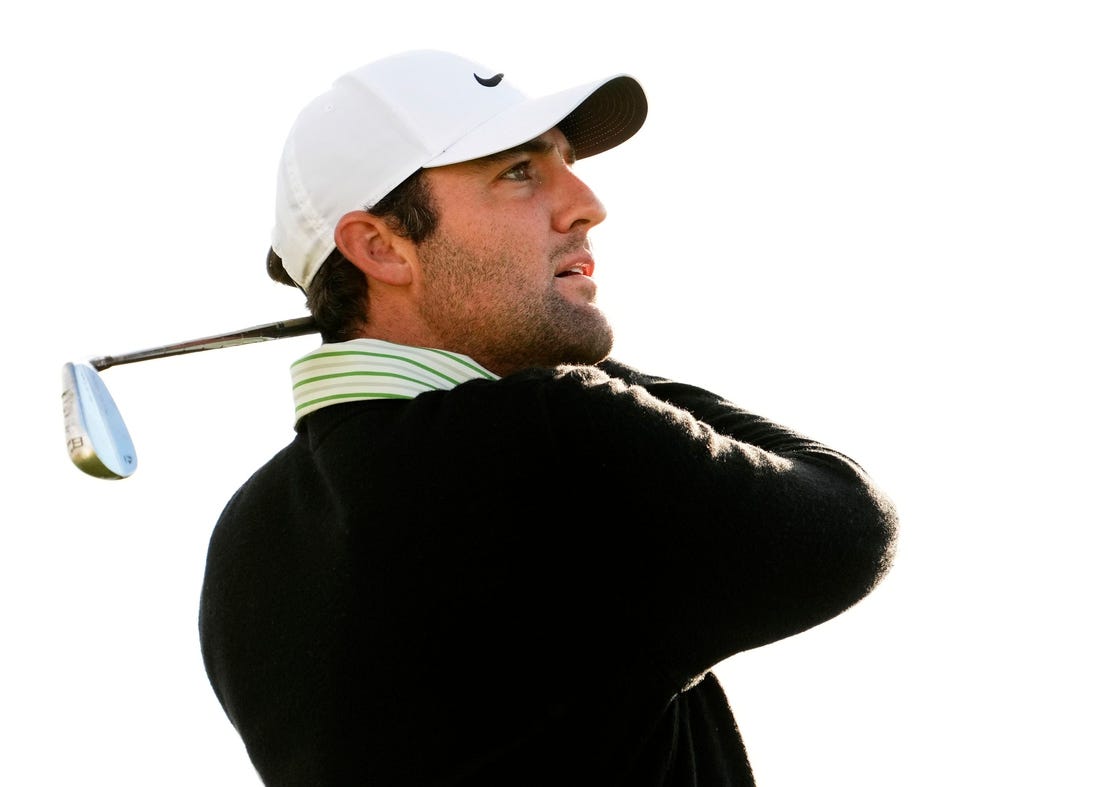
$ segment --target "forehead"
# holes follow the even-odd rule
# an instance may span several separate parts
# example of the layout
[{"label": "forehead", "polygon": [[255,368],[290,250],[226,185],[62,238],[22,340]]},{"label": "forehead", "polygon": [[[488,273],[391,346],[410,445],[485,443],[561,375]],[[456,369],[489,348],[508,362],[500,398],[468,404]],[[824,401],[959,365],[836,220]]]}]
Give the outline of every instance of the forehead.
[{"label": "forehead", "polygon": [[472,160],[438,168],[439,170],[458,169],[475,170],[488,169],[515,159],[533,155],[558,155],[568,164],[572,165],[576,159],[572,145],[559,129],[554,128],[532,139],[508,149]]}]

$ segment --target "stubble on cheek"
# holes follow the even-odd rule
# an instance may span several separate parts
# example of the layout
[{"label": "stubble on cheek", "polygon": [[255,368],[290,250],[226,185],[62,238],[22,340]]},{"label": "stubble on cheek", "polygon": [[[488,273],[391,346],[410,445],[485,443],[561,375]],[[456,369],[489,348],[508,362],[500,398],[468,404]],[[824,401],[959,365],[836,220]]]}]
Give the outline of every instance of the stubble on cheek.
[{"label": "stubble on cheek", "polygon": [[[613,333],[604,313],[593,303],[572,301],[557,287],[552,259],[539,260],[539,255],[531,250],[505,247],[492,256],[437,238],[422,249],[426,286],[424,320],[446,346],[439,348],[466,354],[500,375],[532,367],[551,367],[563,364],[592,364],[604,359],[611,350]],[[574,244],[562,254],[575,252],[578,244]]]}]

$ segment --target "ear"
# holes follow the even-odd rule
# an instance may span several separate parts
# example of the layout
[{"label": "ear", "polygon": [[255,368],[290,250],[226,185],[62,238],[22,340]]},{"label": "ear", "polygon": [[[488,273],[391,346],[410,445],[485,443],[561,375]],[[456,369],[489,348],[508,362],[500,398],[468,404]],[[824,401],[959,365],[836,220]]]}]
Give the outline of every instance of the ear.
[{"label": "ear", "polygon": [[345,257],[370,279],[397,286],[408,284],[413,280],[412,262],[415,257],[415,245],[395,233],[384,220],[365,211],[354,211],[344,215],[337,224],[334,235],[337,247]]}]

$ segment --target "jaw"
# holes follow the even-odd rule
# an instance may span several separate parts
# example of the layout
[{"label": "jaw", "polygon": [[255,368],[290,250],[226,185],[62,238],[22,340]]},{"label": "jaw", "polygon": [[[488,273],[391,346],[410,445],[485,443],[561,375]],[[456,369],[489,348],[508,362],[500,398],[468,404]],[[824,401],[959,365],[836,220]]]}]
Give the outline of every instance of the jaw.
[{"label": "jaw", "polygon": [[[494,372],[502,375],[529,368],[550,368],[562,365],[593,365],[605,359],[610,352],[613,341],[612,329],[605,314],[593,301],[592,293],[583,294],[563,292],[566,288],[555,286],[553,294],[517,314],[518,321],[498,325],[495,331],[480,330],[477,336],[467,336],[479,351],[470,355]],[[579,288],[588,288],[585,284],[578,282]]]}]

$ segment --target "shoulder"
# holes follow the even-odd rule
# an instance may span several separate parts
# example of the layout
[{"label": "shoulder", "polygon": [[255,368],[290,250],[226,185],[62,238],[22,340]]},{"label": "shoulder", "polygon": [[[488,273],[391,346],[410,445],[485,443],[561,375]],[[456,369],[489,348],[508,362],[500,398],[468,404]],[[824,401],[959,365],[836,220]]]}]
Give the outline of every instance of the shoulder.
[{"label": "shoulder", "polygon": [[[614,374],[601,366],[565,365],[552,368],[535,368],[512,374],[495,381],[474,380],[438,397],[439,401],[451,400],[452,405],[468,405],[475,408],[504,408],[521,416],[538,415],[549,418],[574,418],[583,413],[605,416],[611,410],[623,417],[641,416],[666,419],[678,409],[654,396],[640,384],[642,377],[634,379],[624,374]],[[424,397],[424,404],[432,403],[434,396]],[[615,368],[633,372],[628,367]]]}]

